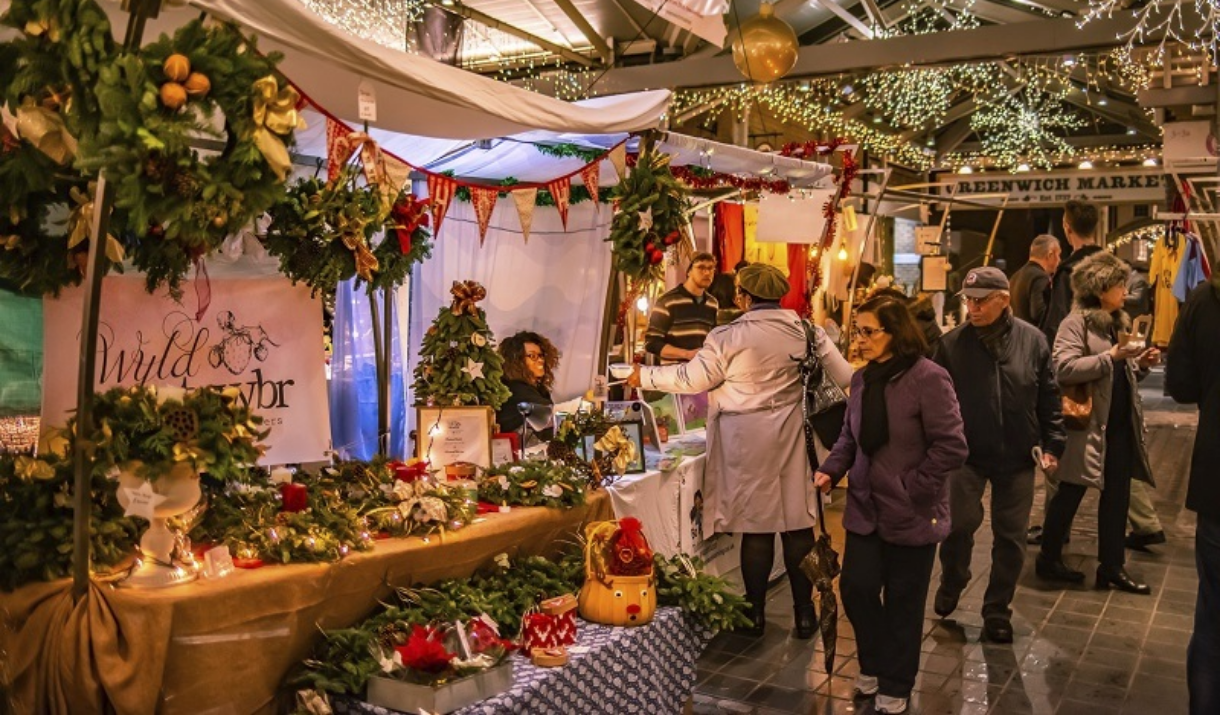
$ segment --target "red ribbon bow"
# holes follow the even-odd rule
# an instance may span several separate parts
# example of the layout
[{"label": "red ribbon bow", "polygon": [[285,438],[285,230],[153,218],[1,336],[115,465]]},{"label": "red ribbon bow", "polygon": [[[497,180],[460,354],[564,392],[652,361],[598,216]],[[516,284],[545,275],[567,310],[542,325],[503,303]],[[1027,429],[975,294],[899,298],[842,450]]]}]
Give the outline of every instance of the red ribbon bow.
[{"label": "red ribbon bow", "polygon": [[428,199],[421,200],[407,193],[392,207],[391,214],[402,252],[405,256],[412,250],[412,235],[421,226],[426,227],[430,225],[430,216],[428,210],[432,201]]}]

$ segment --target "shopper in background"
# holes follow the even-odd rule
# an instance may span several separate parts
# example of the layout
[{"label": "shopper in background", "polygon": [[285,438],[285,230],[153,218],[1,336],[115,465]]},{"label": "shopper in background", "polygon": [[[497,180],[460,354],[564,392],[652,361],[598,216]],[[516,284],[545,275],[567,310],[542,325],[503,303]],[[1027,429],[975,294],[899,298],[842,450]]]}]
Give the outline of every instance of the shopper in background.
[{"label": "shopper in background", "polygon": [[[943,336],[933,359],[951,375],[962,416],[970,452],[965,465],[950,475],[951,532],[940,547],[941,583],[934,601],[934,612],[945,618],[956,609],[962,592],[970,582],[974,535],[984,518],[983,497],[988,483],[991,487],[991,523],[993,534],[990,577],[983,602],[984,636],[990,642],[1011,644],[1013,637],[1010,606],[1024,563],[1026,534],[1033,500],[1036,465],[1049,473],[1055,470],[1066,443],[1058,388],[1055,384],[1049,346],[1039,329],[1012,316],[1008,280],[998,268],[984,267],[969,271],[962,291],[970,320]],[[1041,448],[1042,464],[1034,463],[1033,448]]]},{"label": "shopper in background", "polygon": [[927,346],[905,305],[893,299],[879,298],[862,303],[856,315],[854,337],[867,366],[853,376],[844,431],[815,477],[815,484],[826,492],[851,470],[844,521],[847,536],[841,582],[844,607],[856,633],[859,669],[856,687],[859,696],[876,696],[873,707],[879,713],[906,713],[919,666],[924,613],[937,545],[949,531],[948,475],[963,465],[968,453],[961,418],[951,380],[945,370],[923,356]]},{"label": "shopper in background", "polygon": [[[799,564],[813,547],[817,499],[804,442],[803,389],[796,359],[805,353],[806,335],[802,321],[797,314],[778,305],[790,288],[786,276],[776,267],[754,263],[738,272],[738,304],[745,313],[732,323],[714,329],[690,362],[679,365],[637,368],[627,383],[645,389],[687,394],[709,392],[709,411],[704,489],[704,533],[741,533],[741,570],[754,627],[744,631],[747,635],[763,635],[767,587],[774,561],[775,534],[779,532],[795,610],[796,638],[809,639],[816,629],[811,583]],[[851,380],[851,367],[819,328],[815,328],[815,348],[825,369],[842,388]]]},{"label": "shopper in background", "polygon": [[716,319],[717,325],[723,325],[731,322],[743,313],[735,304],[736,290],[736,275],[744,268],[749,265],[749,261],[743,260],[737,263],[732,272],[720,273],[716,275],[708,292],[715,297],[719,306]]},{"label": "shopper in background", "polygon": [[1014,273],[1011,280],[1011,307],[1015,317],[1040,328],[1045,317],[1052,293],[1052,277],[1060,264],[1061,248],[1058,238],[1049,234],[1041,234],[1030,245],[1028,262]]},{"label": "shopper in background", "polygon": [[718,300],[707,291],[714,279],[716,268],[716,259],[710,253],[696,253],[688,267],[685,281],[658,298],[652,307],[645,336],[645,350],[668,363],[689,361],[702,346],[707,335],[717,325]]},{"label": "shopper in background", "polygon": [[1065,538],[1087,487],[1102,490],[1098,512],[1098,565],[1095,584],[1097,588],[1114,587],[1135,594],[1149,594],[1151,588],[1131,577],[1125,569],[1124,539],[1132,479],[1153,481],[1144,440],[1142,405],[1137,387],[1137,371],[1141,379],[1159,360],[1159,350],[1126,343],[1131,323],[1122,310],[1130,268],[1109,252],[1099,251],[1075,265],[1071,279],[1077,307],[1062,321],[1052,354],[1061,391],[1085,385],[1092,404],[1083,429],[1069,429],[1067,447],[1058,469],[1059,489],[1047,507],[1041,551],[1036,564],[1038,576],[1054,582],[1082,582],[1085,575],[1066,566],[1061,558]]},{"label": "shopper in background", "polygon": [[1185,507],[1196,512],[1196,563],[1199,581],[1193,633],[1188,650],[1187,672],[1191,715],[1213,715],[1220,712],[1220,438],[1220,338],[1220,277],[1195,289],[1189,297],[1179,317],[1170,343],[1166,368],[1166,388],[1177,402],[1199,405],[1199,415]]},{"label": "shopper in background", "polygon": [[911,314],[922,334],[928,347],[925,356],[931,358],[943,334],[930,298],[925,295],[908,296],[899,289],[889,286],[872,291],[868,296],[869,300],[876,298],[891,298],[903,303]]},{"label": "shopper in background", "polygon": [[[527,403],[540,412],[546,412],[553,403],[551,393],[561,352],[545,337],[535,332],[521,331],[503,340],[499,345],[498,349],[504,360],[504,382],[511,392],[510,396],[497,413],[496,419],[501,431],[514,433],[520,430],[530,412],[523,413],[521,405]],[[548,428],[538,432],[538,438],[545,441],[551,439],[553,430]]]}]

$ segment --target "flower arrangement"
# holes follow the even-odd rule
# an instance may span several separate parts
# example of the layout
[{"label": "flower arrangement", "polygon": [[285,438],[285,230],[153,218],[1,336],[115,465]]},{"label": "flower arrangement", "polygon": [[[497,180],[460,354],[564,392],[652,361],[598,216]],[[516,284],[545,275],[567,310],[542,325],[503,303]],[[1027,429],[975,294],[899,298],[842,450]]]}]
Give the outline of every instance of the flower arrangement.
[{"label": "flower arrangement", "polygon": [[220,481],[244,481],[250,473],[248,469],[266,451],[262,441],[270,431],[260,429],[263,420],[244,405],[237,388],[203,388],[188,390],[171,387],[135,386],[128,388],[117,388],[95,395],[93,405],[94,430],[87,434],[78,436],[76,418],[70,419],[65,435],[70,445],[78,438],[86,440],[96,474],[106,475],[117,469],[153,481],[169,473],[174,466],[183,463]]},{"label": "flower arrangement", "polygon": [[586,478],[581,472],[564,462],[547,460],[527,460],[516,464],[500,465],[487,470],[479,480],[478,494],[480,501],[511,506],[541,506],[555,508],[569,508],[585,504]]},{"label": "flower arrangement", "polygon": [[500,638],[498,627],[485,613],[464,623],[460,621],[441,625],[412,625],[407,632],[392,632],[385,637],[393,650],[388,654],[383,651],[377,655],[382,674],[403,681],[435,686],[494,667],[502,662],[514,649],[513,642]]}]

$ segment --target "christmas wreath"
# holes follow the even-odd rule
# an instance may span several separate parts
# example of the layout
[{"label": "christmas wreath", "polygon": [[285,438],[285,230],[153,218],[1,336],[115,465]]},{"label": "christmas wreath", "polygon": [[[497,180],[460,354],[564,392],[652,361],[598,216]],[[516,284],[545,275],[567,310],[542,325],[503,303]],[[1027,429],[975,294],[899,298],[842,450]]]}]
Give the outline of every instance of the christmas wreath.
[{"label": "christmas wreath", "polygon": [[[81,169],[104,173],[115,189],[115,207],[126,212],[127,241],[134,264],[146,273],[149,291],[164,284],[175,294],[192,262],[219,246],[222,240],[270,208],[283,193],[282,184],[290,167],[288,148],[294,131],[302,124],[297,113],[298,93],[274,72],[279,57],[259,55],[253,42],[229,25],[207,24],[197,19],[137,52],[124,54],[99,69],[96,97],[103,114],[97,131],[81,136]],[[203,156],[193,146],[200,136],[216,138],[224,143],[219,153]]]},{"label": "christmas wreath", "polygon": [[[334,181],[325,182],[317,178],[305,179],[292,186],[285,197],[271,208],[271,222],[263,239],[269,253],[279,258],[281,271],[295,282],[305,282],[315,293],[332,294],[338,282],[355,277],[371,291],[389,288],[402,284],[412,267],[430,255],[427,205],[406,193],[388,210],[377,186],[356,186],[357,169],[348,165]],[[384,231],[386,236],[374,246],[373,240]]]},{"label": "christmas wreath", "polygon": [[688,192],[674,176],[669,165],[672,156],[657,151],[647,140],[641,142],[639,158],[627,177],[617,185],[614,196],[619,203],[619,211],[614,217],[607,241],[611,242],[615,268],[637,284],[657,279],[663,274],[663,262],[666,249],[680,242],[686,225],[685,211],[688,206]]}]

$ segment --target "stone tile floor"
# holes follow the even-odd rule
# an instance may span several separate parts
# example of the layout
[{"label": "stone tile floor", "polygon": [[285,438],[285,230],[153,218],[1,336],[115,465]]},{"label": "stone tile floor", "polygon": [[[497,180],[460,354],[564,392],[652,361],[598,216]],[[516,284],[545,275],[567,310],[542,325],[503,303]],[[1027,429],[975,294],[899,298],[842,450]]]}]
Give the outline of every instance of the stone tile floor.
[{"label": "stone tile floor", "polygon": [[[1192,627],[1197,579],[1194,563],[1194,515],[1182,508],[1197,413],[1162,396],[1158,373],[1140,385],[1147,412],[1150,457],[1158,484],[1154,500],[1169,542],[1146,553],[1128,551],[1128,571],[1153,586],[1151,597],[1091,589],[1091,574],[1096,565],[1096,493],[1090,493],[1078,514],[1064,560],[1090,576],[1084,585],[1066,589],[1050,588],[1033,574],[1034,547],[1030,547],[1014,603],[1015,643],[1003,646],[980,643],[982,594],[986,586],[991,536],[985,522],[977,536],[972,568],[975,577],[952,618],[941,621],[930,609],[940,570],[934,573],[926,617],[921,670],[909,712],[927,715],[1051,715],[1173,715],[1187,712],[1185,673],[1186,647]],[[857,666],[851,621],[841,618],[834,672],[827,673],[820,643],[792,639],[791,598],[786,579],[772,588],[768,597],[766,635],[758,640],[722,633],[699,660],[699,677],[692,704],[696,715],[807,713],[874,713],[869,701],[850,699]],[[841,552],[843,495],[838,492],[827,516],[833,540]],[[1035,499],[1033,522],[1042,519],[1042,489]]]}]

